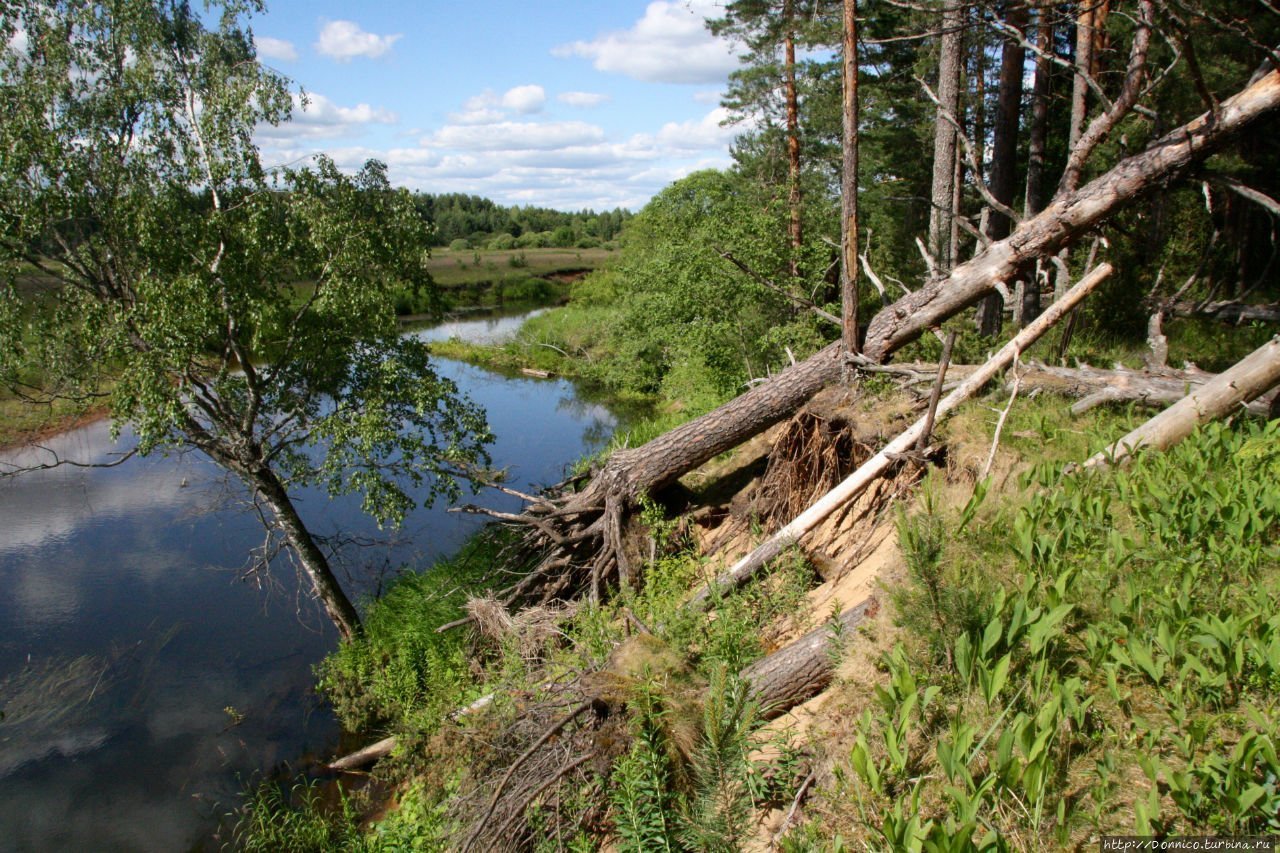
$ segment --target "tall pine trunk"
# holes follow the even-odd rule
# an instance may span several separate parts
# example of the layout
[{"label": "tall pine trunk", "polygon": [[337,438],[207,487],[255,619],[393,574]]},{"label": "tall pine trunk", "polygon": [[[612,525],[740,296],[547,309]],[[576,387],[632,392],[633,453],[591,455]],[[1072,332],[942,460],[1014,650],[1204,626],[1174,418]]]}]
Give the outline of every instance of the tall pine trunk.
[{"label": "tall pine trunk", "polygon": [[959,121],[959,99],[963,51],[963,37],[964,11],[960,0],[945,0],[942,15],[942,33],[937,96],[939,101],[934,140],[929,243],[930,252],[943,273],[947,272],[955,261],[951,236],[955,202],[958,132],[947,116]]},{"label": "tall pine trunk", "polygon": [[792,0],[786,0],[783,7],[784,23],[786,30],[784,40],[784,71],[787,131],[789,211],[790,274],[794,278],[800,277],[800,253],[803,241],[801,177],[801,154],[796,73],[794,12]]},{"label": "tall pine trunk", "polygon": [[[1053,27],[1050,16],[1051,8],[1040,0],[1036,4],[1035,46],[1037,50],[1035,58],[1027,171],[1024,201],[1024,218],[1030,218],[1041,211],[1047,202],[1045,163],[1052,62],[1050,54],[1053,48]],[[1038,260],[1036,272],[1030,273],[1030,280],[1023,282],[1019,295],[1019,323],[1024,325],[1039,315],[1041,308],[1040,277],[1038,273],[1041,264]]]},{"label": "tall pine trunk", "polygon": [[[1025,49],[1019,40],[1007,36],[1003,45],[997,95],[997,106],[993,129],[993,143],[989,187],[996,201],[1007,206],[1012,206],[1015,192],[1017,147],[1023,85],[1022,81]],[[993,336],[999,332],[1003,319],[1003,298],[998,294],[991,294],[981,302],[979,316],[979,328],[982,335]],[[1010,232],[1012,223],[1008,215],[997,209],[992,209],[988,219],[987,235],[993,242],[1003,240]],[[1007,7],[1006,23],[1022,32],[1027,24],[1027,8],[1019,3]]]},{"label": "tall pine trunk", "polygon": [[843,81],[844,87],[843,120],[842,209],[843,257],[841,276],[843,345],[846,353],[859,352],[858,329],[858,296],[857,287],[859,236],[858,231],[858,64],[857,41],[857,0],[843,0]]}]

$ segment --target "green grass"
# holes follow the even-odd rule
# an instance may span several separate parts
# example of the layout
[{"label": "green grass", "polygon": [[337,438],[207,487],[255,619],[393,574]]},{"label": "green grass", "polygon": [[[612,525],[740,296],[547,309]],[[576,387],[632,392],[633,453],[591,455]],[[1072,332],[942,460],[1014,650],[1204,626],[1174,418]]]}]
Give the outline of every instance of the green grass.
[{"label": "green grass", "polygon": [[491,281],[515,273],[538,277],[595,269],[616,254],[606,249],[571,249],[537,248],[506,250],[454,251],[447,248],[433,249],[427,267],[436,283],[445,289]]},{"label": "green grass", "polygon": [[947,510],[927,500],[920,512],[899,522],[910,579],[895,595],[903,639],[882,661],[885,676],[861,716],[854,743],[826,797],[849,817],[843,828],[859,846],[899,850],[1058,849],[1103,834],[1267,834],[1279,830],[1280,618],[1275,615],[1280,594],[1280,424],[1209,425],[1166,454],[1145,453],[1128,469],[1063,477],[1057,461],[1036,465],[1012,497],[987,507]]},{"label": "green grass", "polygon": [[437,289],[438,303],[425,294],[401,293],[396,299],[396,313],[402,316],[429,314],[438,306],[446,310],[480,306],[543,305],[566,298],[573,280],[581,274],[604,264],[612,253],[604,249],[527,249],[483,251],[435,249],[427,266]]},{"label": "green grass", "polygon": [[348,793],[335,783],[324,786],[314,781],[300,780],[287,790],[280,783],[264,780],[247,792],[242,807],[232,815],[227,847],[249,853],[287,851],[291,853],[385,853],[404,851],[446,851],[446,827],[438,801],[433,801],[420,786],[411,786],[400,794],[392,809],[381,819],[366,825],[360,815],[370,804],[363,791]]}]

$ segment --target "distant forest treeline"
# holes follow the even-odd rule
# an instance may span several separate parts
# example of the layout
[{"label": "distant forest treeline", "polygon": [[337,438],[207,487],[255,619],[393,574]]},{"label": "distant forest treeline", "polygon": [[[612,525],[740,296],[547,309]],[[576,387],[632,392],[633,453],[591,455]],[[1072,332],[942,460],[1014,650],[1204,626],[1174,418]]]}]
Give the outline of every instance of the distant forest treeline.
[{"label": "distant forest treeline", "polygon": [[632,214],[621,208],[598,213],[594,211],[566,212],[536,207],[503,207],[486,198],[462,194],[419,194],[414,195],[416,205],[422,216],[435,225],[434,244],[441,246],[451,245],[458,241],[467,241],[467,248],[496,248],[571,247],[592,248],[614,240]]}]

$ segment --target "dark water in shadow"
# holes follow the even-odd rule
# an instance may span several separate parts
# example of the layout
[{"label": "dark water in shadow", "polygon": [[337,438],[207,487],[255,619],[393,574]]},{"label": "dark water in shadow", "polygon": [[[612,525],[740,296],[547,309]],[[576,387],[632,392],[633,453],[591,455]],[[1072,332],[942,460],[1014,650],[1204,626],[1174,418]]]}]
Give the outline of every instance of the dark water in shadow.
[{"label": "dark water in shadow", "polygon": [[[117,468],[88,470],[64,468],[0,480],[0,732],[0,850],[182,850],[208,839],[219,817],[236,806],[245,782],[281,764],[334,749],[338,728],[331,714],[311,691],[313,667],[337,639],[287,565],[252,584],[239,579],[250,550],[262,542],[262,528],[243,506],[243,489],[202,456],[190,455],[129,461]],[[467,365],[442,361],[439,368],[487,410],[497,439],[491,455],[520,490],[559,481],[567,464],[606,441],[615,419],[604,407],[581,401],[567,382],[502,377]],[[302,494],[303,517],[322,535],[356,535],[377,543],[344,551],[344,583],[358,596],[373,593],[402,565],[421,566],[459,546],[481,520],[436,509],[415,513],[398,535],[380,532],[359,513],[356,500],[331,501],[316,492]],[[48,444],[66,457],[100,461],[129,444],[127,435],[114,445],[103,423],[59,436]],[[485,505],[513,509],[511,500],[484,494]]]}]

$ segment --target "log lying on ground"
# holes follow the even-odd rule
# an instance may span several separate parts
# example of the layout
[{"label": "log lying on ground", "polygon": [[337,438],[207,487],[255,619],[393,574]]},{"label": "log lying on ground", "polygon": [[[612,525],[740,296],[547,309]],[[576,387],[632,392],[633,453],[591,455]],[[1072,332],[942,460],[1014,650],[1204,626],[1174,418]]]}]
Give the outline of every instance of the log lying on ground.
[{"label": "log lying on ground", "polygon": [[1178,300],[1166,307],[1166,313],[1179,317],[1200,317],[1234,325],[1238,325],[1250,322],[1280,322],[1280,303],[1260,304],[1253,304],[1227,300],[1202,303],[1191,300]]},{"label": "log lying on ground", "polygon": [[828,622],[810,631],[799,639],[742,670],[739,675],[749,684],[752,698],[759,703],[763,717],[773,719],[822,691],[830,682],[834,669],[832,650],[839,637],[875,615],[878,609],[877,599],[870,598],[840,615],[838,619],[838,627]]},{"label": "log lying on ground", "polygon": [[[1025,391],[1045,391],[1081,399],[1071,407],[1072,414],[1079,415],[1099,405],[1110,403],[1128,403],[1164,407],[1181,400],[1189,392],[1214,379],[1217,375],[1193,367],[1155,371],[1120,367],[1106,369],[1083,365],[1073,368],[1052,366],[1030,361],[1019,369],[1021,388]],[[932,380],[937,366],[929,363],[904,363],[875,367],[874,371],[905,378],[907,385],[921,385]],[[1264,418],[1271,416],[1272,407],[1280,396],[1280,389],[1275,389],[1246,404],[1245,408],[1250,414]],[[948,375],[962,379],[978,369],[979,365],[950,365]]]},{"label": "log lying on ground", "polygon": [[997,283],[1011,281],[1018,269],[1035,258],[1047,256],[1145,192],[1163,188],[1169,180],[1208,155],[1260,117],[1280,107],[1280,71],[1274,69],[1242,91],[1221,103],[1216,115],[1208,112],[1151,144],[1145,151],[1127,158],[1076,192],[1062,192],[1038,215],[1022,223],[1010,237],[994,243],[945,278],[929,284],[878,313],[870,323],[862,352],[871,359],[880,361],[907,342],[994,291]]},{"label": "log lying on ground", "polygon": [[332,771],[348,771],[355,770],[373,763],[391,753],[395,748],[397,741],[396,737],[390,736],[327,764],[328,769]]},{"label": "log lying on ground", "polygon": [[[716,592],[726,592],[744,583],[820,523],[836,509],[853,499],[893,466],[901,455],[911,450],[925,430],[928,416],[919,419],[833,489],[692,597],[687,606],[706,607]],[[1102,264],[1086,276],[968,377],[937,406],[936,419],[940,420],[1013,362],[1015,358],[1083,300],[1097,285],[1111,274],[1113,268],[1108,264]]]},{"label": "log lying on ground", "polygon": [[[615,453],[583,491],[533,503],[524,511],[528,532],[527,551],[543,555],[536,569],[500,594],[503,603],[540,602],[580,595],[584,588],[597,597],[606,581],[630,582],[631,571],[622,541],[622,521],[641,495],[661,489],[689,471],[794,413],[805,401],[842,372],[840,346],[834,344],[733,401],[638,448]],[[999,283],[1011,280],[1018,269],[1072,241],[1148,190],[1157,189],[1230,140],[1258,118],[1280,107],[1280,71],[1273,70],[1233,97],[1222,102],[1212,117],[1207,113],[1151,145],[1075,192],[1062,192],[1042,213],[1020,225],[1010,237],[992,244],[971,261],[883,309],[871,320],[863,352],[872,360],[882,362],[897,349],[994,290]]]},{"label": "log lying on ground", "polygon": [[1162,450],[1179,442],[1201,424],[1228,414],[1280,384],[1280,336],[1276,336],[1231,368],[1216,377],[1085,462],[1083,467],[1094,467],[1125,461],[1139,446]]}]

